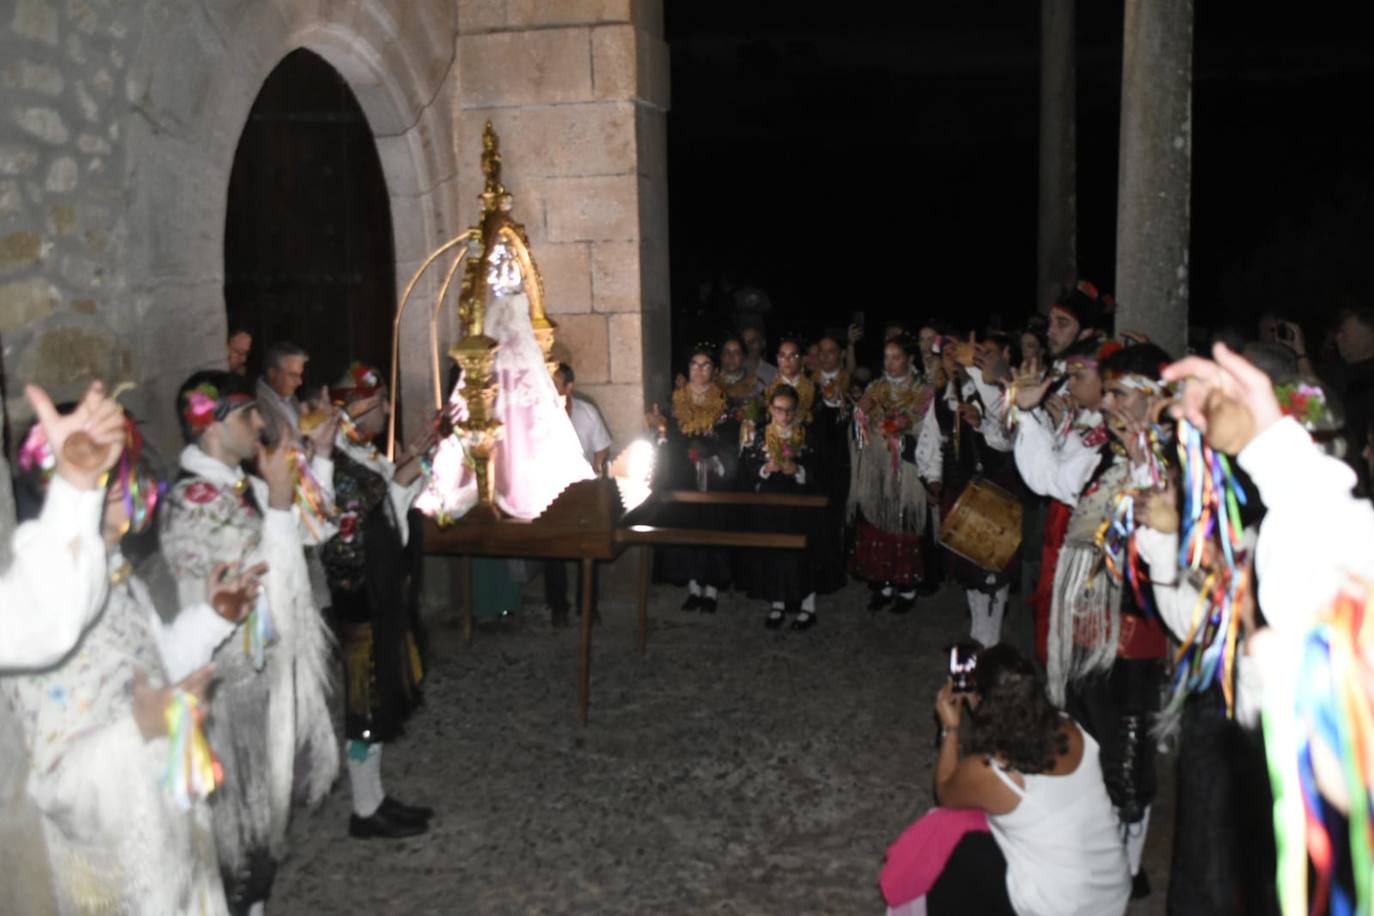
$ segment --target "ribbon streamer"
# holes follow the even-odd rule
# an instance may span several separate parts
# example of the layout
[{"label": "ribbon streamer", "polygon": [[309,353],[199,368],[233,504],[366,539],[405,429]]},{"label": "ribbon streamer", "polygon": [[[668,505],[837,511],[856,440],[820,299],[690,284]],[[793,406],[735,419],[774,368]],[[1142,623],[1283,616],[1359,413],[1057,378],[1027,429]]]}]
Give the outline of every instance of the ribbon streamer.
[{"label": "ribbon streamer", "polygon": [[196,801],[208,798],[223,782],[223,768],[207,741],[204,730],[205,714],[199,699],[184,690],[175,689],[170,698],[165,712],[169,745],[167,765],[163,777],[163,784],[169,792],[178,808],[183,811],[189,810]]}]

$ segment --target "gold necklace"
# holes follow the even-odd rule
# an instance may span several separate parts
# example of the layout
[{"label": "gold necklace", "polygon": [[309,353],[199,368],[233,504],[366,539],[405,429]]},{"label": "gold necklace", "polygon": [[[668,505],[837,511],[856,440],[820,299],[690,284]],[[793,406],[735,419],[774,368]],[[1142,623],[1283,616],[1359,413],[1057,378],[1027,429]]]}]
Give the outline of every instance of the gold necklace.
[{"label": "gold necklace", "polygon": [[725,412],[726,400],[724,392],[714,382],[699,397],[689,385],[674,392],[672,400],[673,416],[683,434],[689,436],[700,436],[710,434]]},{"label": "gold necklace", "polygon": [[785,381],[780,375],[776,376],[773,382],[765,392],[764,399],[765,405],[770,404],[775,393],[780,386],[787,385],[794,388],[798,394],[797,415],[800,422],[804,423],[809,422],[816,389],[814,382],[804,374],[793,384]]}]

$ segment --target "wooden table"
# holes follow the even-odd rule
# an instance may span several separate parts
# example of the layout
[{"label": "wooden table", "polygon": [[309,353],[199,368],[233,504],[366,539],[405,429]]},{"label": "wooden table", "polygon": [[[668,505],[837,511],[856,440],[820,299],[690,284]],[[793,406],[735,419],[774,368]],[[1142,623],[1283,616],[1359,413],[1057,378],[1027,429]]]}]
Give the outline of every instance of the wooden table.
[{"label": "wooden table", "polygon": [[[785,549],[803,549],[807,543],[803,534],[670,528],[622,523],[625,517],[614,480],[600,479],[575,482],[557,498],[543,514],[532,520],[513,519],[475,510],[446,528],[427,518],[423,528],[425,553],[464,557],[464,637],[470,643],[475,629],[471,557],[478,556],[577,560],[581,565],[580,677],[579,716],[584,725],[588,721],[595,562],[616,560],[630,546],[641,546],[638,599],[640,652],[647,653],[647,609],[652,546],[706,546]],[[650,500],[666,503],[822,508],[828,503],[825,496],[718,492],[672,491],[653,495]]]}]

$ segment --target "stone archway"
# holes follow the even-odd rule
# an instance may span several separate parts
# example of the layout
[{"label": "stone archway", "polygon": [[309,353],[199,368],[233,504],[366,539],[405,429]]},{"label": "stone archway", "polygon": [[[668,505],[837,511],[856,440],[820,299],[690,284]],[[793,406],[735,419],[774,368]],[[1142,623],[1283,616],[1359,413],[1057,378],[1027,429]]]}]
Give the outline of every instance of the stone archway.
[{"label": "stone archway", "polygon": [[229,181],[224,250],[226,310],[229,330],[246,329],[258,344],[247,368],[255,375],[263,368],[263,353],[273,341],[291,340],[311,354],[306,380],[311,387],[335,382],[354,358],[390,374],[395,282],[389,198],[369,124],[342,76],[318,55],[301,48],[287,55],[264,82],[239,142]]},{"label": "stone archway", "polygon": [[[399,17],[381,1],[358,3],[342,21],[311,4],[251,4],[236,21],[197,23],[195,15],[146,23],[142,44],[153,51],[129,78],[136,112],[127,139],[131,166],[129,283],[140,313],[158,316],[132,338],[134,362],[148,368],[139,394],[157,440],[170,447],[175,440],[170,422],[159,422],[181,379],[198,367],[220,363],[225,329],[223,248],[229,177],[240,132],[263,82],[284,56],[301,47],[319,55],[343,76],[372,128],[390,200],[396,282],[403,285],[422,258],[457,221],[451,211],[456,171],[451,146],[451,118],[441,96],[452,89],[457,24],[447,4],[423,4],[409,17]],[[412,424],[425,403],[427,320],[418,312],[401,330],[403,386]]]}]

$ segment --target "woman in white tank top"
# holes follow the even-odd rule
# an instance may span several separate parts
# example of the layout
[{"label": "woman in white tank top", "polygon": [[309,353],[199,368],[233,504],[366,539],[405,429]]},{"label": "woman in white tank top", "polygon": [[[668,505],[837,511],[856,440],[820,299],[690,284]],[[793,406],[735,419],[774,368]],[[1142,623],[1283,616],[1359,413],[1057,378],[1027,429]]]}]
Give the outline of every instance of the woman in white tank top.
[{"label": "woman in white tank top", "polygon": [[[1097,742],[1047,701],[1042,678],[1031,664],[1012,648],[998,645],[979,653],[974,694],[957,694],[948,683],[937,698],[936,709],[943,728],[936,774],[936,796],[943,807],[980,809],[986,813],[995,848],[981,834],[966,834],[926,897],[927,913],[969,912],[968,903],[984,899],[999,878],[1005,881],[1005,899],[1018,916],[1111,916],[1125,912],[1132,884],[1122,839],[1103,780]],[[967,705],[971,727],[966,743],[967,756],[960,756],[959,728]]]}]

